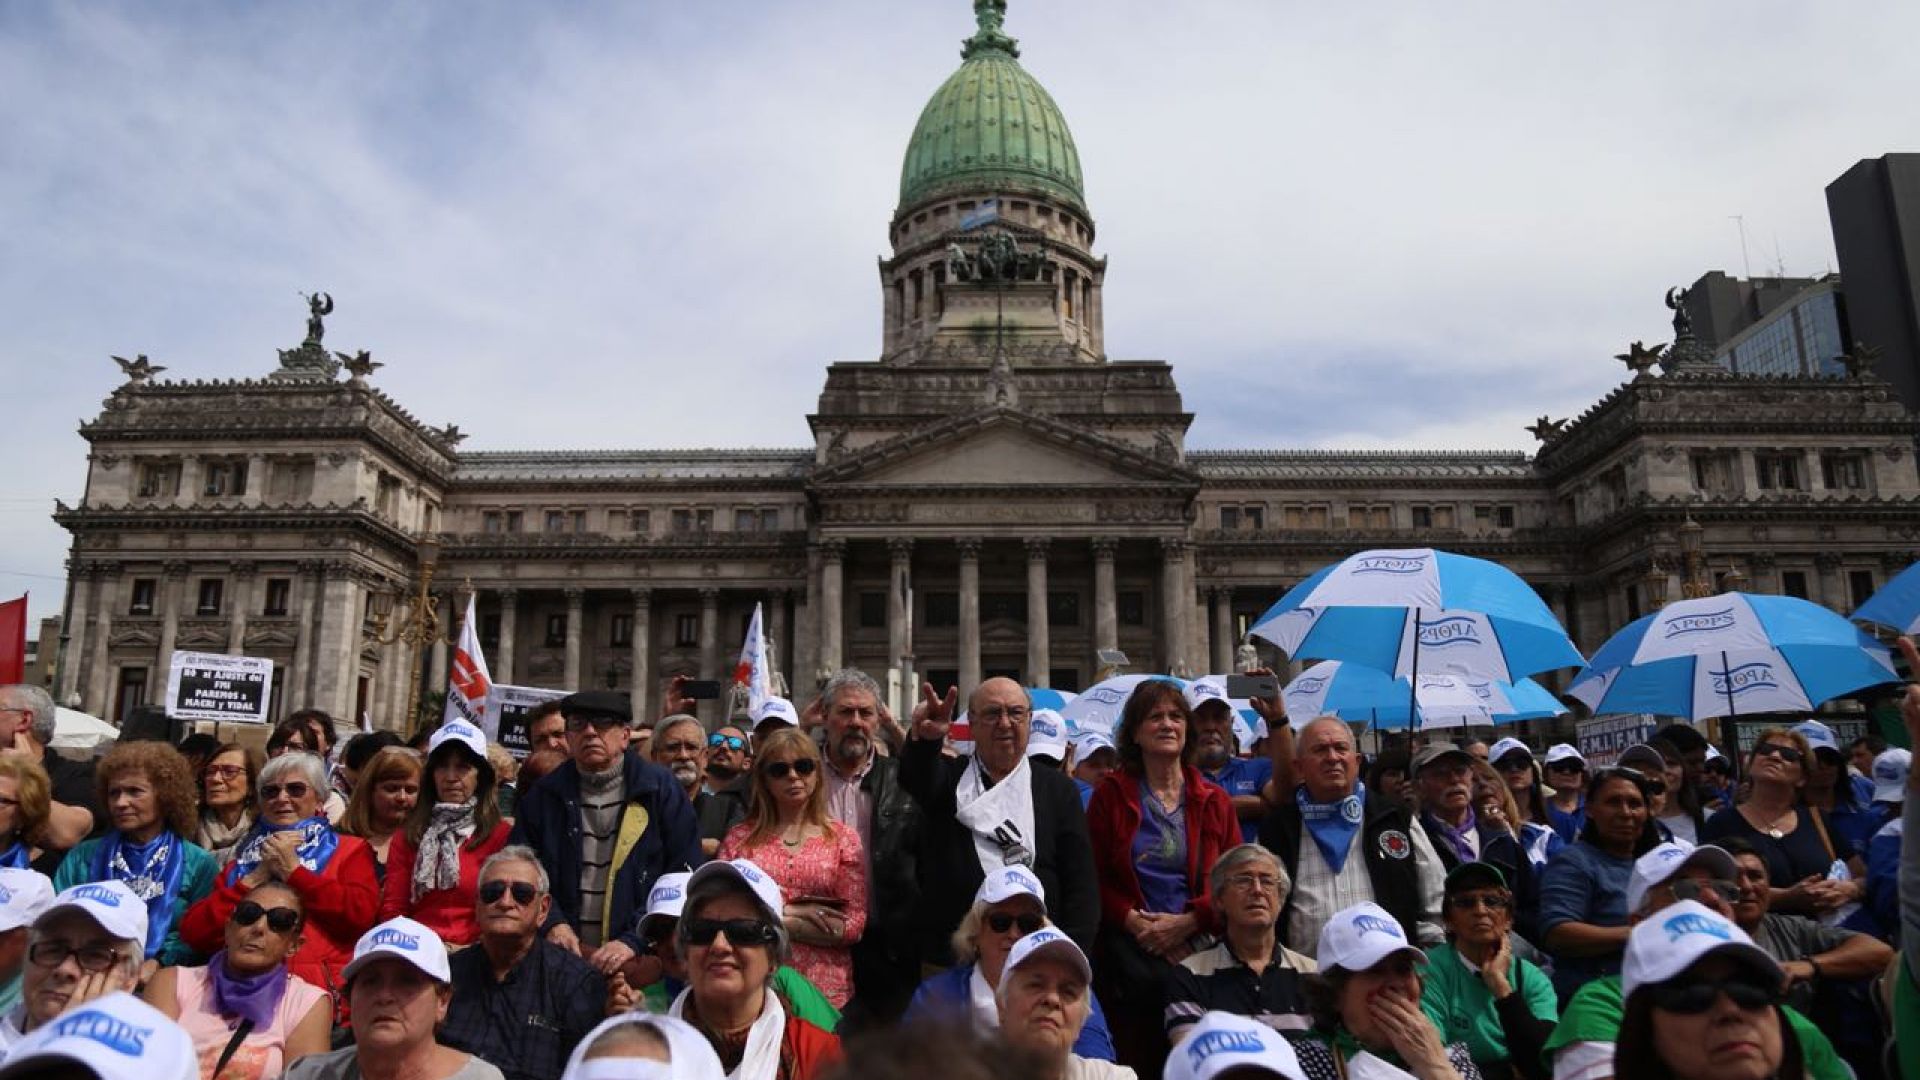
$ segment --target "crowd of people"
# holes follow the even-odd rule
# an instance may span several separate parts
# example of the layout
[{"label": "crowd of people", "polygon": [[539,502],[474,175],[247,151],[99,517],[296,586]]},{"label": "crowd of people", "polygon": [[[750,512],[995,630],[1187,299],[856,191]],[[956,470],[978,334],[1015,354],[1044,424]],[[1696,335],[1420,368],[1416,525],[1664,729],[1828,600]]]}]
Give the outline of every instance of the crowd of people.
[{"label": "crowd of people", "polygon": [[[1363,757],[1347,722],[1284,716],[1279,700],[1255,700],[1257,735],[1207,683],[1141,682],[1109,732],[1076,733],[1008,678],[921,695],[910,716],[894,717],[872,677],[843,670],[802,710],[776,697],[710,731],[674,682],[660,718],[634,718],[626,694],[586,690],[545,705],[528,719],[531,753],[519,761],[462,719],[419,734],[339,733],[329,716],[301,709],[274,727],[262,751],[209,737],[120,743],[89,763],[49,751],[54,703],[36,686],[0,688],[0,1080],[90,1075],[103,1080],[609,1080],[671,1076],[763,1080],[911,1076],[1517,1080],[1920,1077],[1920,958],[1920,852],[1906,848],[1911,756],[1868,736],[1845,747],[1814,718],[1763,730],[1736,764],[1688,725],[1668,726],[1599,767],[1569,744],[1423,740]],[[1920,687],[1901,703],[1909,737],[1920,737]]]}]

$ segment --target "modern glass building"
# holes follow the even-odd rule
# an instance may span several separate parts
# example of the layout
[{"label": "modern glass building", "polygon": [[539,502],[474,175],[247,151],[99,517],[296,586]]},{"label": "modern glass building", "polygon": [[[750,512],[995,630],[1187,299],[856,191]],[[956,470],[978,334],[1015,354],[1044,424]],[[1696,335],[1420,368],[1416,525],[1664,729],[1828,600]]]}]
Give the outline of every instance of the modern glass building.
[{"label": "modern glass building", "polygon": [[1715,350],[1715,362],[1738,374],[1777,376],[1842,376],[1846,371],[1839,358],[1846,350],[1845,314],[1838,276],[1831,276],[1814,282],[1723,343]]}]

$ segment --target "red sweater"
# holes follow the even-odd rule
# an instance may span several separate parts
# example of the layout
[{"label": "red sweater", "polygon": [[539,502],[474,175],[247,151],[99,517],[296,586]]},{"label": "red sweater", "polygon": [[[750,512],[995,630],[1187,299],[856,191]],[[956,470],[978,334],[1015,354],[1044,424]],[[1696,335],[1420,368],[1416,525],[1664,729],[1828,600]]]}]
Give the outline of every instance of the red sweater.
[{"label": "red sweater", "polygon": [[[288,970],[311,983],[339,995],[338,972],[350,961],[357,939],[375,924],[379,895],[373,851],[362,839],[343,835],[322,874],[301,867],[295,870],[288,881],[304,903],[303,945],[288,958]],[[224,929],[235,908],[250,891],[246,885],[227,882],[228,872],[223,868],[210,893],[184,913],[179,926],[180,937],[195,950],[207,956],[224,947]]]},{"label": "red sweater", "polygon": [[[1144,909],[1145,901],[1133,863],[1132,846],[1143,815],[1139,794],[1140,777],[1123,769],[1110,773],[1097,787],[1087,808],[1087,823],[1098,880],[1103,924],[1115,930],[1123,930],[1128,912]],[[1228,794],[1190,766],[1183,768],[1188,868],[1188,909],[1197,915],[1201,932],[1219,932],[1221,928],[1210,894],[1209,872],[1220,855],[1243,839]]]},{"label": "red sweater", "polygon": [[453,888],[432,890],[422,895],[417,903],[412,900],[412,881],[416,852],[403,830],[394,834],[389,847],[384,893],[379,904],[378,922],[405,915],[437,932],[448,946],[471,944],[478,936],[476,912],[479,871],[486,859],[506,846],[511,832],[511,822],[500,821],[489,836],[477,846],[471,846],[472,838],[459,849],[459,884]]}]

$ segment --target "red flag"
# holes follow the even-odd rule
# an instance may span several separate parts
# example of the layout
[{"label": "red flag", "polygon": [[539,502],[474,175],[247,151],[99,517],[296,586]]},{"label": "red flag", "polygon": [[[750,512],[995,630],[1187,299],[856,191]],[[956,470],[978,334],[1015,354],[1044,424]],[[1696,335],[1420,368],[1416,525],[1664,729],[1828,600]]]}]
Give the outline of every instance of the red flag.
[{"label": "red flag", "polygon": [[0,685],[25,682],[25,651],[27,636],[27,596],[23,595],[19,599],[0,603]]}]

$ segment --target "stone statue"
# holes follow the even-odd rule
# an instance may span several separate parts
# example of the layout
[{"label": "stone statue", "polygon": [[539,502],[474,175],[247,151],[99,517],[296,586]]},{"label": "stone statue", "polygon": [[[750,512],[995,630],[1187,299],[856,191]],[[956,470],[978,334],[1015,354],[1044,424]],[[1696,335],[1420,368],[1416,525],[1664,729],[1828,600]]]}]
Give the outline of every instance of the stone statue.
[{"label": "stone statue", "polygon": [[451,445],[456,446],[467,438],[467,434],[461,431],[457,424],[448,423],[444,428],[434,430],[440,439]]},{"label": "stone statue", "polygon": [[1877,361],[1884,351],[1881,347],[1872,345],[1856,340],[1851,351],[1840,356],[1840,360],[1850,378],[1861,378],[1874,374]]},{"label": "stone statue", "polygon": [[360,350],[351,356],[343,352],[334,353],[350,376],[349,382],[356,385],[364,385],[366,378],[385,364],[372,360],[369,350]]},{"label": "stone statue", "polygon": [[1005,233],[996,232],[983,239],[975,258],[975,270],[978,280],[986,282],[1010,281],[1016,277],[1021,252],[1013,237]]},{"label": "stone statue", "polygon": [[1676,341],[1693,336],[1690,317],[1685,308],[1687,291],[1678,287],[1672,287],[1666,295],[1666,306],[1674,312],[1672,323],[1674,329]]},{"label": "stone statue", "polygon": [[1244,640],[1236,650],[1235,667],[1236,672],[1244,673],[1260,666],[1260,662],[1257,649],[1250,641]]},{"label": "stone statue", "polygon": [[301,294],[308,302],[310,313],[307,326],[307,336],[303,344],[318,346],[322,340],[324,335],[324,317],[334,312],[334,304],[329,294],[322,292],[311,294]]},{"label": "stone statue", "polygon": [[1546,415],[1541,415],[1535,423],[1526,428],[1537,440],[1543,443],[1559,435],[1563,432],[1568,421],[1566,419],[1552,420]]},{"label": "stone statue", "polygon": [[948,277],[955,282],[973,281],[974,265],[966,250],[958,242],[950,242],[947,248],[946,263]]},{"label": "stone statue", "polygon": [[[1661,360],[1664,344],[1648,348],[1640,340],[1630,344],[1629,353],[1616,354],[1616,359],[1624,363],[1636,376],[1648,372]],[[1683,311],[1676,318],[1676,323],[1685,315]]]},{"label": "stone statue", "polygon": [[127,377],[128,385],[137,385],[145,383],[153,376],[168,369],[162,366],[152,364],[145,354],[137,354],[136,358],[131,361],[119,356],[112,357]]}]

